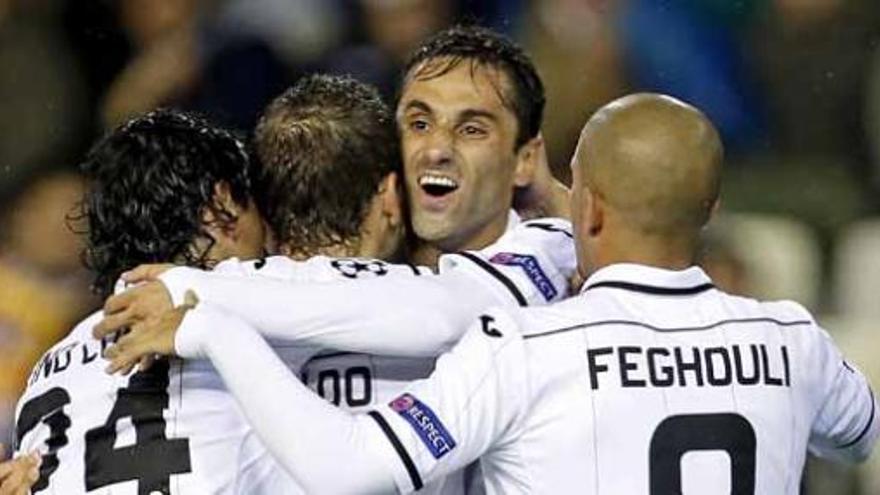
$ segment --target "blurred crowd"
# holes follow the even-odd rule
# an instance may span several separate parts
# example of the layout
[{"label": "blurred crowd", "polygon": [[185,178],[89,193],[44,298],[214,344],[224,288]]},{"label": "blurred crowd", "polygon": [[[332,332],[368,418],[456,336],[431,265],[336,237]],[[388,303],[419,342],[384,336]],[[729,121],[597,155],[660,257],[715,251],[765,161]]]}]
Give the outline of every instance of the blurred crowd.
[{"label": "blurred crowd", "polygon": [[[795,298],[826,317],[822,321],[876,383],[880,383],[880,336],[870,328],[880,314],[880,97],[880,1],[863,0],[0,0],[0,387],[0,441],[10,438],[11,412],[32,362],[75,321],[99,303],[89,293],[89,277],[80,266],[76,202],[82,187],[75,165],[96,136],[135,115],[165,104],[198,111],[246,135],[265,104],[305,72],[349,73],[378,87],[393,100],[400,68],[412,48],[428,35],[455,22],[478,22],[508,34],[526,47],[544,79],[548,98],[544,130],[551,166],[559,177],[568,180],[568,162],[583,122],[600,105],[629,92],[647,90],[672,94],[702,108],[722,131],[727,153],[723,216],[708,233],[703,263],[725,289],[748,295]],[[855,477],[822,465],[810,470],[815,493],[880,493],[880,476]]]}]

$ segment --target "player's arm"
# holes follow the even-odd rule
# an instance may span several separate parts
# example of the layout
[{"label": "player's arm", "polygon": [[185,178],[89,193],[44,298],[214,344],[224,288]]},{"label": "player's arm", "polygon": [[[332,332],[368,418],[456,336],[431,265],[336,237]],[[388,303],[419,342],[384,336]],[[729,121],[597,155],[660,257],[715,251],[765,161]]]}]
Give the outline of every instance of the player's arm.
[{"label": "player's arm", "polygon": [[[417,383],[390,405],[368,414],[355,415],[332,406],[312,393],[291,374],[263,339],[244,322],[207,305],[201,304],[187,314],[177,336],[178,353],[185,357],[206,357],[211,360],[257,433],[282,466],[310,493],[368,493],[393,491],[395,487],[404,492],[416,489],[424,483],[464,466],[476,458],[503,435],[515,429],[510,427],[521,410],[524,382],[522,340],[499,332],[491,320],[485,328],[482,319],[451,352],[441,357],[432,378]],[[213,338],[209,330],[220,326],[225,328],[224,339]]]},{"label": "player's arm", "polygon": [[[177,335],[176,344],[178,355],[187,358],[209,358],[240,406],[244,414],[268,449],[285,470],[299,482],[306,493],[386,493],[393,490],[393,482],[380,460],[369,450],[382,440],[369,424],[369,418],[352,416],[321,399],[299,382],[256,331],[241,319],[201,302],[195,309],[188,311]],[[222,339],[212,332],[219,328],[223,329]]]},{"label": "player's arm", "polygon": [[847,362],[831,339],[824,330],[820,330],[820,337],[815,364],[821,374],[817,380],[820,393],[819,411],[814,420],[810,440],[810,451],[815,455],[840,462],[861,462],[867,459],[877,442],[880,431],[880,408],[868,382],[862,373],[854,366]]},{"label": "player's arm", "polygon": [[[172,268],[159,276],[164,285],[151,283],[110,298],[105,305],[105,319],[95,327],[95,337],[101,337],[124,327],[133,329],[127,340],[135,339],[140,322],[182,303],[184,295],[188,290],[194,291],[200,300],[211,303],[239,316],[271,340],[293,342],[303,345],[383,355],[435,356],[457,341],[472,319],[484,309],[494,305],[523,305],[540,304],[565,297],[569,279],[576,266],[569,222],[557,218],[524,223],[484,250],[443,257],[441,275],[380,277],[333,283],[307,284],[251,275],[209,272],[183,267]],[[144,351],[167,353],[170,349],[143,347]]]},{"label": "player's arm", "polygon": [[[231,275],[180,267],[167,271],[161,276],[162,284],[152,283],[132,289],[107,301],[104,320],[95,329],[95,336],[100,337],[124,327],[131,327],[130,337],[134,340],[142,321],[156,318],[158,314],[182,303],[185,292],[194,292],[199,300],[210,303],[240,317],[271,341],[383,355],[436,356],[457,341],[472,318],[481,310],[498,302],[496,294],[465,274],[381,277],[324,283],[303,283],[253,276]],[[144,348],[145,352],[168,353],[168,348]]]},{"label": "player's arm", "polygon": [[481,314],[456,346],[438,359],[435,370],[429,378],[412,383],[397,398],[369,413],[377,422],[391,445],[395,446],[395,456],[391,464],[398,489],[403,492],[416,489],[466,467],[487,453],[500,454],[522,433],[523,420],[528,410],[531,388],[527,373],[528,361],[520,332],[511,316],[503,311],[491,310]]}]

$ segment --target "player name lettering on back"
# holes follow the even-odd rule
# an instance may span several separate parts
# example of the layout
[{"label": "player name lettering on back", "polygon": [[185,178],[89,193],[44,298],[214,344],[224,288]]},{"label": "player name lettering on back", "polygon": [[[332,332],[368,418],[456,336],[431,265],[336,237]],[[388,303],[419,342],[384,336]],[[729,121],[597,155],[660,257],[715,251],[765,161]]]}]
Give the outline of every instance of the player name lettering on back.
[{"label": "player name lettering on back", "polygon": [[72,365],[87,365],[97,361],[103,362],[103,359],[99,360],[105,350],[119,338],[119,334],[113,334],[98,341],[94,340],[83,342],[78,341],[47,351],[35,365],[28,380],[28,387],[41,380],[65,371]]},{"label": "player name lettering on back", "polygon": [[587,350],[587,359],[591,389],[596,390],[603,386],[631,388],[657,387],[716,386],[728,386],[734,384],[746,386],[768,386],[789,387],[791,382],[790,364],[788,350],[785,346],[775,346],[764,344],[749,344],[712,347],[657,347],[623,346],[592,348]]}]

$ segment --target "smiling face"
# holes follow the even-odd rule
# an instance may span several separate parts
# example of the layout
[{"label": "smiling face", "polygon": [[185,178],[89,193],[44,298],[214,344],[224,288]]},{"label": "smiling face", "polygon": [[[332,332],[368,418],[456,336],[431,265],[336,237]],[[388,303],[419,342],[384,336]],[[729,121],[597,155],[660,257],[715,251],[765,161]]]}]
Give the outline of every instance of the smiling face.
[{"label": "smiling face", "polygon": [[412,70],[404,86],[397,111],[397,120],[400,128],[406,187],[409,196],[413,228],[419,238],[445,251],[480,248],[496,240],[505,230],[515,185],[524,186],[528,183],[525,146],[516,151],[517,119],[512,110],[502,101],[499,91],[510,94],[510,84],[505,74],[490,66],[474,64],[465,59],[440,76],[419,77],[426,64],[429,73],[433,71],[432,64],[445,64],[445,60],[432,59]]}]

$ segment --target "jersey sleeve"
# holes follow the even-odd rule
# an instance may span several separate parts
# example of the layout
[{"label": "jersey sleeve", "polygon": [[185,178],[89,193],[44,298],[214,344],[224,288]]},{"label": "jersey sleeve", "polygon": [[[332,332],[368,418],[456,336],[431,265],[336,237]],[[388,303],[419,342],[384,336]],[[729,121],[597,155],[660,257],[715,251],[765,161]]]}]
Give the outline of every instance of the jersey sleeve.
[{"label": "jersey sleeve", "polygon": [[500,311],[491,311],[482,315],[453,349],[439,358],[436,368],[429,378],[415,382],[396,398],[369,413],[394,449],[395,455],[385,457],[400,492],[412,491],[466,466],[490,450],[499,450],[515,438],[528,401],[524,343],[511,318]]},{"label": "jersey sleeve", "polygon": [[433,357],[448,349],[461,337],[471,320],[485,308],[497,303],[497,295],[472,278],[458,273],[438,275],[431,274],[368,278],[322,283],[293,282],[239,273],[212,273],[184,267],[176,267],[160,277],[175,301],[191,288],[201,300],[223,308],[243,319],[275,343],[288,343],[315,348],[329,348],[345,351],[394,356]]},{"label": "jersey sleeve", "polygon": [[470,275],[496,293],[499,300],[520,306],[540,305],[563,299],[568,296],[570,279],[574,274],[577,266],[571,224],[567,220],[550,218],[523,222],[507,232],[496,242],[481,250],[442,255],[439,264],[440,273],[456,270]]},{"label": "jersey sleeve", "polygon": [[868,458],[880,435],[880,419],[875,397],[864,375],[856,368],[845,360],[832,340],[824,330],[819,329],[818,357],[815,361],[816,370],[822,374],[817,378],[819,409],[812,426],[809,448],[814,455],[840,462],[861,462]]},{"label": "jersey sleeve", "polygon": [[[276,461],[300,484],[306,493],[330,493],[347,494],[392,492],[395,486],[392,475],[382,460],[384,450],[390,450],[380,431],[368,417],[356,416],[333,406],[310,391],[292,374],[259,334],[244,321],[207,303],[199,303],[195,309],[188,311],[178,331],[188,343],[185,348],[178,345],[178,353],[185,358],[207,358],[211,361],[245,416]],[[218,338],[212,333],[219,328],[223,328],[223,338]]]}]

